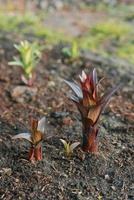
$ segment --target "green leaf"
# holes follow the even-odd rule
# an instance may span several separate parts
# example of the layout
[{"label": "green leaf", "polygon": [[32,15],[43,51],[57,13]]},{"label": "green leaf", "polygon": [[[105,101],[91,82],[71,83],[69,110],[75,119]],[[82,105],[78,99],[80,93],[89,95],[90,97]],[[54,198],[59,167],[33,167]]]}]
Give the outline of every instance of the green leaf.
[{"label": "green leaf", "polygon": [[75,142],[71,144],[70,147],[71,151],[72,151],[81,143],[79,142]]},{"label": "green leaf", "polygon": [[67,148],[67,143],[64,139],[60,139],[60,140],[63,144],[65,149]]},{"label": "green leaf", "polygon": [[32,72],[36,65],[39,60],[40,56],[41,58],[41,53],[40,49],[41,50],[40,46],[36,43],[31,43],[25,40],[26,41],[21,41],[20,44],[15,44],[14,47],[18,50],[19,54],[19,57],[17,58],[15,57],[13,58],[14,60],[10,62],[9,61],[9,65],[16,65],[22,67],[24,71],[25,75],[27,75],[29,77],[32,73]]},{"label": "green leaf", "polygon": [[15,60],[17,61],[11,61],[7,63],[10,65],[23,66],[23,63],[22,62],[18,60],[19,61]]},{"label": "green leaf", "polygon": [[77,42],[75,41],[73,41],[72,46],[72,50],[71,48],[72,53],[72,57],[75,58],[77,58],[79,56],[79,52]]},{"label": "green leaf", "polygon": [[70,48],[66,47],[65,46],[62,50],[63,55],[67,57],[71,57],[71,53]]}]

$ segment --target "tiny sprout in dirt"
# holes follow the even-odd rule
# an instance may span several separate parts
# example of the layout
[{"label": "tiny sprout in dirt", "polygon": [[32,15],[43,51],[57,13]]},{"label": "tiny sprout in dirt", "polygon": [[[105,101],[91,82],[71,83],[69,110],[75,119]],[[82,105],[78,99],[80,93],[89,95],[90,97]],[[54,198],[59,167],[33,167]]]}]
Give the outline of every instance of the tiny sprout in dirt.
[{"label": "tiny sprout in dirt", "polygon": [[29,160],[33,162],[36,161],[42,160],[42,148],[41,143],[44,137],[45,128],[45,124],[46,118],[44,117],[39,120],[39,121],[35,119],[31,118],[31,133],[21,133],[14,136],[13,137],[12,139],[25,139],[29,141],[31,145],[31,147],[29,153]]},{"label": "tiny sprout in dirt", "polygon": [[79,50],[77,42],[74,40],[72,43],[71,47],[69,48],[70,47],[65,47],[62,49],[62,53],[65,57],[74,59],[79,57]]},{"label": "tiny sprout in dirt", "polygon": [[90,75],[87,75],[83,70],[81,76],[79,76],[80,80],[80,86],[76,83],[68,81],[65,81],[70,87],[73,91],[75,95],[71,95],[71,99],[76,105],[81,115],[82,122],[83,128],[83,138],[82,147],[83,151],[97,154],[98,152],[98,134],[99,130],[97,126],[98,122],[99,119],[101,114],[104,110],[112,95],[116,92],[120,85],[114,87],[103,95],[100,95],[99,87],[100,81],[98,82],[96,70],[94,69]]},{"label": "tiny sprout in dirt", "polygon": [[21,75],[21,78],[24,83],[29,86],[32,86],[34,81],[34,76],[33,71],[36,66],[37,62],[38,64],[39,59],[41,56],[41,47],[36,43],[31,43],[27,41],[21,41],[19,45],[16,45],[15,43],[14,47],[18,50],[19,54],[19,56],[17,57],[14,56],[13,58],[14,60],[10,62],[9,61],[9,65],[13,65],[20,66],[23,70],[23,75]]},{"label": "tiny sprout in dirt", "polygon": [[67,157],[69,157],[73,154],[73,150],[81,143],[79,142],[75,142],[71,144],[66,142],[66,140],[62,139],[59,140],[63,143],[64,147],[64,150]]}]

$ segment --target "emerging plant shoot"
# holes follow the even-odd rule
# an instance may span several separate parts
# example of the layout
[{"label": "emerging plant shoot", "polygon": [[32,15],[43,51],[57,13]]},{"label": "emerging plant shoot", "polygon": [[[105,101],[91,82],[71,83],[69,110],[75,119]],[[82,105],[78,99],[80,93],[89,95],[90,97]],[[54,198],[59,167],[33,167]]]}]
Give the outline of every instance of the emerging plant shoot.
[{"label": "emerging plant shoot", "polygon": [[70,87],[73,91],[75,95],[70,96],[71,99],[76,105],[81,115],[82,122],[83,128],[83,138],[82,147],[83,151],[88,152],[94,153],[98,153],[98,140],[97,135],[98,137],[98,131],[99,131],[97,126],[100,115],[104,110],[112,95],[116,92],[119,87],[119,85],[114,87],[103,95],[101,97],[99,94],[99,87],[98,87],[100,82],[98,82],[96,70],[94,69],[90,75],[87,75],[83,70],[81,76],[79,76],[80,80],[80,86],[76,83],[68,81],[65,81]]},{"label": "emerging plant shoot", "polygon": [[72,43],[71,47],[70,48],[68,47],[64,47],[62,50],[62,52],[65,57],[74,59],[79,57],[79,51],[77,42],[74,40]]},{"label": "emerging plant shoot", "polygon": [[18,50],[19,54],[19,57],[13,57],[14,60],[10,62],[9,61],[9,65],[13,65],[20,66],[23,70],[24,74],[22,75],[21,76],[22,81],[27,85],[30,86],[32,86],[34,81],[33,71],[38,61],[41,56],[41,49],[38,44],[34,42],[35,43],[30,43],[27,41],[21,41],[19,45],[16,45],[15,43],[14,47]]},{"label": "emerging plant shoot", "polygon": [[44,137],[45,128],[45,124],[46,118],[44,117],[42,118],[38,121],[38,120],[32,118],[31,121],[31,133],[21,133],[16,135],[11,138],[14,139],[25,139],[29,141],[31,145],[31,147],[29,153],[29,160],[32,161],[37,161],[42,160],[42,148],[41,143]]},{"label": "emerging plant shoot", "polygon": [[66,156],[69,157],[73,154],[73,150],[81,143],[79,142],[75,142],[71,144],[66,142],[64,139],[60,139],[61,142],[63,143]]}]

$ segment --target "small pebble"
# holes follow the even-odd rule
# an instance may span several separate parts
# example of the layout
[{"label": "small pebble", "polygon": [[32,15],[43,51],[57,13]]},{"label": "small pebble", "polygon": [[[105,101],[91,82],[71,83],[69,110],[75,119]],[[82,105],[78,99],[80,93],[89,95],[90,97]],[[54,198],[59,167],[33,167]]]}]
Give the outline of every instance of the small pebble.
[{"label": "small pebble", "polygon": [[16,178],[15,181],[17,184],[19,181],[19,179]]},{"label": "small pebble", "polygon": [[35,96],[37,92],[37,88],[33,88],[25,86],[19,86],[15,87],[11,92],[11,95],[13,99],[14,100],[19,103],[22,103],[31,101],[34,96]]},{"label": "small pebble", "polygon": [[108,174],[105,175],[105,180],[110,180],[110,178]]},{"label": "small pebble", "polygon": [[115,186],[111,186],[112,190],[115,191],[116,190]]},{"label": "small pebble", "polygon": [[0,172],[2,174],[10,176],[12,173],[12,172],[11,168],[2,168],[2,170]]}]

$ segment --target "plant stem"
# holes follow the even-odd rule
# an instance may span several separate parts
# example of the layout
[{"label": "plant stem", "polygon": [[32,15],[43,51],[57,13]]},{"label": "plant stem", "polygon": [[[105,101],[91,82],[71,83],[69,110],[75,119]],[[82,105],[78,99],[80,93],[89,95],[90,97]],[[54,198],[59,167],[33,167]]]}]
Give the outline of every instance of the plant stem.
[{"label": "plant stem", "polygon": [[97,138],[98,130],[95,126],[91,126],[89,122],[86,121],[88,120],[84,120],[83,127],[83,140],[82,147],[83,151],[96,154],[98,153],[98,140]]},{"label": "plant stem", "polygon": [[42,146],[40,145],[37,147],[36,147],[34,152],[36,161],[38,161],[42,160]]},{"label": "plant stem", "polygon": [[34,160],[38,161],[42,160],[42,146],[40,145],[37,146],[39,147],[33,147],[33,145],[30,149],[29,154],[29,160],[32,161],[36,161]]}]

